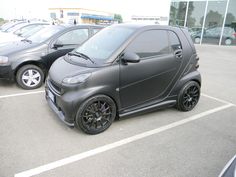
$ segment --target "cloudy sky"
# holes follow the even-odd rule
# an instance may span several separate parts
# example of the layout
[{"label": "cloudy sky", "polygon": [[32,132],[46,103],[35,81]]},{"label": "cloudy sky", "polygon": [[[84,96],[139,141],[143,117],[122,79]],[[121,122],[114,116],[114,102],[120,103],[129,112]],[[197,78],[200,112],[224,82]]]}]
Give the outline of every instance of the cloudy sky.
[{"label": "cloudy sky", "polygon": [[48,8],[53,7],[69,7],[86,8],[96,10],[100,10],[109,12],[122,14],[123,18],[127,21],[131,15],[138,15],[169,16],[169,8],[170,0],[143,0],[138,2],[137,0],[0,0],[0,2],[2,1],[0,8],[0,17],[5,19],[18,18],[24,17],[25,18],[31,17],[42,18],[49,18],[48,12]]}]

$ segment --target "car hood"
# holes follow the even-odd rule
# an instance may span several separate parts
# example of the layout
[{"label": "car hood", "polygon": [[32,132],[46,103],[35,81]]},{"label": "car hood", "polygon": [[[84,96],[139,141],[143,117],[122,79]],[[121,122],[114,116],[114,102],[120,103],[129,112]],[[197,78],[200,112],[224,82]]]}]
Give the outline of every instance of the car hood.
[{"label": "car hood", "polygon": [[0,43],[9,42],[15,41],[19,41],[20,40],[24,38],[18,36],[11,33],[7,33],[3,34],[0,33]]},{"label": "car hood", "polygon": [[61,85],[64,78],[69,77],[75,76],[80,74],[93,72],[93,71],[97,69],[98,68],[87,67],[86,65],[82,65],[74,64],[73,63],[66,60],[66,56],[63,56],[55,61],[51,67],[49,71],[49,78],[54,82],[60,85]]},{"label": "car hood", "polygon": [[0,47],[0,56],[8,56],[12,54],[14,54],[20,51],[31,48],[36,46],[38,44],[31,43],[24,41],[16,41],[18,42],[13,42],[5,43],[5,45]]}]

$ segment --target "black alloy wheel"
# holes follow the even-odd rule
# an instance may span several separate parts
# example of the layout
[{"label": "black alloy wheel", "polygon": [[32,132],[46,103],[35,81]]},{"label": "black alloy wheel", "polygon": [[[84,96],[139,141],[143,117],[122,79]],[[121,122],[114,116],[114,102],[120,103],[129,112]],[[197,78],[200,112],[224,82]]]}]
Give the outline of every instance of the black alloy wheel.
[{"label": "black alloy wheel", "polygon": [[114,120],[116,116],[116,107],[114,101],[110,98],[104,95],[100,95],[91,98],[83,103],[80,107],[77,113],[76,120],[76,126],[81,128],[85,133],[92,134],[97,134],[102,132],[106,130],[111,125]]},{"label": "black alloy wheel", "polygon": [[189,111],[193,109],[197,104],[199,100],[200,96],[200,87],[198,83],[194,81],[189,81],[191,82],[186,83],[184,87],[181,89],[177,103],[177,108],[182,111]]}]

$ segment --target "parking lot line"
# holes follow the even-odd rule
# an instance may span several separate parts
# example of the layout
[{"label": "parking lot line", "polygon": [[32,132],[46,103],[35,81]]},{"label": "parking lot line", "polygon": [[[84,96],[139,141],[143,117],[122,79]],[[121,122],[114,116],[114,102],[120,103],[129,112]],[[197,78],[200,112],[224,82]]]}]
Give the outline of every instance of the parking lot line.
[{"label": "parking lot line", "polygon": [[71,156],[63,159],[46,164],[32,169],[15,174],[14,177],[30,177],[59,167],[70,164],[71,163],[76,162],[81,160],[101,153],[110,150],[136,141],[150,136],[156,134],[166,131],[171,129],[185,124],[201,118],[206,116],[223,110],[231,107],[235,105],[230,103],[219,107],[214,108],[209,110],[192,116],[187,118],[158,128],[138,134],[118,141],[113,143],[102,146],[88,151]]},{"label": "parking lot line", "polygon": [[42,90],[40,91],[29,92],[21,93],[14,94],[4,95],[0,96],[0,99],[12,97],[16,97],[20,96],[29,95],[41,93],[44,93],[46,91]]},{"label": "parking lot line", "polygon": [[[30,95],[42,93],[46,92],[43,90],[39,90],[41,91],[28,92],[22,93],[18,93],[14,94],[4,95],[0,96],[0,99],[12,97],[15,97],[27,95]],[[236,105],[232,103],[218,98],[208,95],[204,93],[201,93],[201,96],[203,96],[217,101],[225,104],[233,104],[235,107]]]},{"label": "parking lot line", "polygon": [[225,104],[231,104],[235,106],[236,106],[236,105],[232,103],[218,98],[208,95],[204,93],[201,93],[201,96],[203,96],[217,101]]}]

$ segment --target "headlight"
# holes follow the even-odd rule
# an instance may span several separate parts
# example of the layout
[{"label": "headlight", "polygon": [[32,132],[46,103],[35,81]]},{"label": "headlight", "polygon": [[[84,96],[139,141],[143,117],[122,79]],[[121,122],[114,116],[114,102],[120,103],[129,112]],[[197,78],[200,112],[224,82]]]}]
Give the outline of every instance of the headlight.
[{"label": "headlight", "polygon": [[8,57],[4,56],[0,56],[0,64],[4,64],[8,63]]},{"label": "headlight", "polygon": [[85,82],[85,81],[91,74],[92,73],[87,73],[85,74],[81,74],[76,76],[70,77],[66,77],[68,78],[63,79],[63,83],[70,84],[74,84],[81,83]]}]

